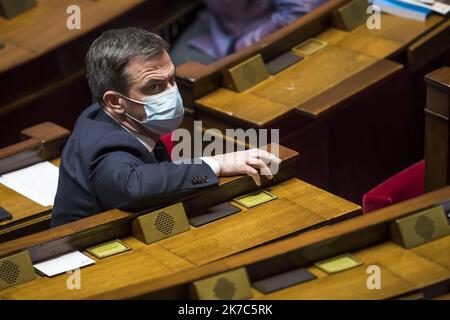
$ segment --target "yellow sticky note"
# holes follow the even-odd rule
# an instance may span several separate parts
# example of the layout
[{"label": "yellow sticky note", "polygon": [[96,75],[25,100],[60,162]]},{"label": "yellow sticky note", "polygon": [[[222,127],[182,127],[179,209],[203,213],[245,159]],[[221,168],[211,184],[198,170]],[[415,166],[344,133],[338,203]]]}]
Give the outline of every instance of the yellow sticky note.
[{"label": "yellow sticky note", "polygon": [[131,250],[131,248],[120,240],[114,240],[109,242],[98,245],[87,249],[88,252],[92,254],[96,257],[101,259],[109,256],[113,255],[130,250]]},{"label": "yellow sticky note", "polygon": [[268,202],[278,198],[278,197],[266,191],[259,191],[257,192],[252,194],[239,197],[233,200],[235,201],[243,206],[247,208],[250,208],[260,204]]},{"label": "yellow sticky note", "polygon": [[363,263],[350,254],[345,254],[317,262],[315,264],[316,267],[329,274],[335,273],[359,266]]}]

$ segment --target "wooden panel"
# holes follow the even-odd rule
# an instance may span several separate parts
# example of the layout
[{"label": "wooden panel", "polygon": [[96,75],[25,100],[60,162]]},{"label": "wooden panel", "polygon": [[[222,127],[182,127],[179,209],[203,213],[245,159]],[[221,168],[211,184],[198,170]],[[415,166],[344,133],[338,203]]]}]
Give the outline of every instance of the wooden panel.
[{"label": "wooden panel", "polygon": [[180,234],[160,242],[159,244],[164,248],[195,264],[199,265],[219,259],[235,253],[261,244],[266,242],[306,228],[314,226],[326,220],[323,218],[287,199],[278,199],[250,210],[244,211],[224,219],[210,223],[207,228],[192,229],[186,233]]},{"label": "wooden panel", "polygon": [[373,57],[381,59],[386,57],[397,51],[402,48],[403,44],[401,42],[377,36],[370,32],[365,25],[363,25],[353,32],[347,37],[340,42],[339,42],[338,46],[345,48],[350,49],[357,52],[361,52]]},{"label": "wooden panel", "polygon": [[317,118],[322,116],[326,113],[332,111],[334,106],[341,104],[350,99],[354,99],[359,94],[365,92],[376,85],[387,80],[392,76],[400,71],[403,67],[402,65],[388,60],[380,60],[351,77],[346,79],[327,90],[302,104],[296,109],[303,114]]},{"label": "wooden panel", "polygon": [[50,210],[51,206],[44,207],[37,203],[31,200],[1,184],[0,187],[0,202],[2,207],[11,213],[13,217],[11,220],[5,221],[0,224],[2,226],[17,222],[19,220],[30,217],[30,216]]},{"label": "wooden panel", "polygon": [[[316,280],[282,290],[266,295],[262,295],[255,298],[262,299],[305,300],[312,299],[335,300],[348,299],[355,300],[378,299],[387,299],[405,292],[414,291],[414,286],[410,283],[399,276],[383,267],[380,268],[383,281],[383,287],[379,290],[368,290],[366,285],[367,275],[365,265],[330,276],[324,276],[320,277]],[[317,269],[311,267],[310,271],[317,275]]]},{"label": "wooden panel", "polygon": [[[0,234],[4,233],[6,229],[2,227],[12,224],[16,224],[20,220],[31,218],[33,216],[38,215],[44,213],[49,213],[52,207],[53,206],[49,206],[45,207],[31,200],[7,187],[0,183],[0,206],[7,210],[13,215],[13,219],[0,223]],[[59,166],[60,158],[58,158],[50,162],[55,165]]]},{"label": "wooden panel", "polygon": [[411,250],[412,252],[438,264],[444,268],[450,271],[450,236],[448,236],[443,238],[435,240],[431,242],[412,249]]},{"label": "wooden panel", "polygon": [[431,191],[440,188],[450,183],[450,158],[449,160],[450,150],[449,146],[450,140],[450,129],[448,121],[443,120],[433,115],[427,114],[425,121],[425,156],[426,160],[425,165],[425,191]]},{"label": "wooden panel", "polygon": [[[196,104],[212,112],[247,122],[255,126],[265,126],[272,121],[312,98],[318,96],[323,92],[372,64],[376,62],[375,58],[346,49],[332,46],[288,68],[251,89],[241,93],[236,93],[226,89],[220,89],[197,100]],[[306,114],[310,110],[304,110]]]},{"label": "wooden panel", "polygon": [[38,279],[0,292],[1,299],[80,299],[87,298],[95,294],[111,290],[116,289],[145,280],[149,280],[176,272],[182,270],[193,267],[192,264],[173,254],[155,244],[148,246],[131,237],[123,239],[123,241],[130,246],[133,250],[125,252],[121,254],[99,260],[92,256],[91,257],[97,261],[95,265],[81,269],[81,288],[78,290],[68,290],[66,284],[69,274],[62,274],[51,278],[45,277],[41,277]]},{"label": "wooden panel", "polygon": [[446,51],[450,48],[450,20],[448,20],[441,24],[431,31],[416,41],[407,48],[408,67],[411,71],[415,71],[429,63],[434,59]]},{"label": "wooden panel", "polygon": [[[318,279],[275,292],[271,294],[258,296],[259,299],[382,299],[391,298],[438,283],[445,282],[449,276],[449,272],[441,267],[392,243],[389,242],[357,252],[353,255],[363,262],[362,266],[331,275],[327,275],[314,267],[308,268],[311,272],[317,275]],[[368,265],[379,265],[381,272],[381,289],[369,290],[366,283],[369,276],[366,271]]]},{"label": "wooden panel", "polygon": [[225,57],[214,63],[208,65],[204,65],[194,61],[191,61],[182,65],[177,68],[177,80],[180,84],[184,92],[188,92],[189,100],[198,98],[218,88],[221,83],[221,72],[234,66],[252,56],[260,52],[266,62],[288,50],[295,45],[324,30],[330,25],[331,19],[331,12],[349,1],[347,0],[329,0],[314,10],[306,14],[294,22],[276,31],[250,46]]},{"label": "wooden panel", "polygon": [[442,16],[432,14],[425,22],[408,19],[386,14],[382,14],[381,21],[381,28],[369,30],[366,26],[360,26],[358,30],[364,30],[369,34],[399,42],[405,45],[407,45],[445,20]]},{"label": "wooden panel", "polygon": [[[375,70],[368,69],[379,59],[389,57],[443,21],[442,17],[432,16],[424,23],[392,16],[382,13],[382,30],[369,30],[364,24],[351,32],[346,32],[332,28],[327,29],[315,37],[329,43],[328,47],[313,56],[293,65],[251,89],[239,94],[221,88],[195,101],[201,108],[214,113],[219,117],[229,117],[252,124],[256,127],[266,126],[293,108],[297,108],[305,114],[315,117],[319,114],[331,110],[336,104],[341,103],[354,93],[363,91],[382,79],[383,74],[365,84],[360,82],[362,78],[354,77],[354,82],[361,85],[356,89],[343,84],[340,90],[344,87],[348,90],[337,97],[333,91],[334,87],[361,71],[367,69],[367,75]],[[325,92],[334,97],[332,103],[320,98]],[[387,77],[397,70],[393,68],[383,75]],[[316,105],[311,111],[310,99],[317,97],[312,105]],[[317,105],[321,101],[324,105]]]},{"label": "wooden panel", "polygon": [[348,33],[347,37],[342,37],[341,41],[335,42],[338,46],[346,48],[378,58],[385,58],[390,56],[405,48],[405,46],[443,22],[442,17],[433,15],[425,22],[421,22],[381,13],[381,29],[368,29],[365,24]]},{"label": "wooden panel", "polygon": [[450,67],[443,67],[426,75],[425,80],[427,84],[427,95],[425,111],[426,116],[425,135],[425,191],[431,191],[450,184],[450,150],[449,146],[450,136],[449,116],[450,112]]},{"label": "wooden panel", "polygon": [[331,46],[319,53],[294,65],[290,68],[280,73],[272,79],[265,82],[253,90],[248,90],[251,94],[281,103],[289,105],[293,108],[333,86],[368,66],[375,63],[376,59],[350,50]]},{"label": "wooden panel", "polygon": [[[196,228],[173,237],[148,246],[130,236],[123,240],[135,250],[100,260],[93,258],[98,261],[96,265],[82,269],[82,290],[67,290],[65,285],[68,275],[62,275],[51,278],[42,278],[30,283],[0,292],[0,297],[7,299],[59,299],[87,298],[105,292],[117,290],[128,284],[137,284],[141,281],[149,280],[190,268],[195,264],[202,264],[270,240],[305,227],[326,221],[315,214],[287,199],[283,198],[250,209],[242,208],[242,213]],[[359,207],[320,190],[296,179],[292,179],[271,188],[271,192],[280,197],[284,195],[299,202],[311,202],[310,209],[325,213],[328,209],[322,205],[320,201],[328,202],[330,206],[334,205],[336,215],[356,213],[360,211]],[[193,245],[192,250],[184,257],[178,255],[178,250],[166,250],[171,244],[178,243]],[[289,194],[289,190],[297,190],[294,194]],[[52,290],[42,290],[43,286]],[[175,238],[179,240],[170,241]]]},{"label": "wooden panel", "polygon": [[[135,216],[172,204],[168,203],[136,213],[131,213],[118,210],[112,210],[104,212],[58,227],[4,243],[0,248],[0,257],[24,250],[29,250],[33,262],[45,260],[64,253],[94,245],[114,238],[127,236],[130,232],[130,223]],[[235,176],[220,180],[219,187],[213,186],[187,196],[176,201],[183,201],[187,211],[200,209],[218,204],[238,196],[255,190],[256,186],[250,176]],[[279,145],[279,156],[282,161],[278,172],[271,181],[262,177],[262,189],[292,177],[292,165],[298,157],[298,153]],[[271,144],[267,149],[271,151]]]},{"label": "wooden panel", "polygon": [[323,190],[298,179],[291,179],[269,189],[269,191],[281,198],[285,198],[290,200],[318,215],[328,220],[337,219],[341,217],[348,217],[349,214],[358,214],[360,209],[358,205],[338,197]]},{"label": "wooden panel", "polygon": [[0,174],[2,174],[21,169],[40,162],[50,160],[60,156],[65,143],[70,135],[70,131],[55,124],[50,122],[44,122],[22,131],[21,134],[25,140],[0,149]]},{"label": "wooden panel", "polygon": [[[32,54],[30,51],[20,47],[6,41],[4,48],[0,49],[0,72],[5,70],[9,68],[13,63],[19,64],[31,58]],[[0,38],[4,42],[1,35],[0,34]]]},{"label": "wooden panel", "polygon": [[[221,88],[212,93],[201,98],[196,101],[197,106],[202,106],[216,113],[216,117],[225,117],[236,118],[239,120],[247,122],[253,127],[261,127],[272,120],[283,115],[291,109],[291,106],[278,102],[267,99],[263,97],[256,96],[248,93],[249,91],[241,93],[237,93],[227,89]],[[265,82],[257,85],[254,89],[265,85]]]},{"label": "wooden panel", "polygon": [[450,300],[450,293],[443,295],[435,298],[434,300]]},{"label": "wooden panel", "polygon": [[[326,247],[333,249],[330,253],[348,252],[350,246],[360,245],[368,246],[388,240],[390,223],[413,212],[424,209],[448,199],[450,194],[449,187],[391,206],[373,213],[352,219],[324,228],[301,234],[244,252],[197,268],[174,274],[168,277],[143,282],[138,285],[129,286],[126,290],[117,290],[94,297],[101,299],[120,299],[138,297],[154,298],[159,297],[186,299],[187,286],[193,281],[235,269],[266,261],[271,262],[277,257],[286,256],[292,262],[293,253],[297,255],[300,250],[310,248],[319,248],[318,244],[322,244]],[[413,259],[412,266],[407,267],[406,274],[411,276],[415,263],[421,266],[430,266],[429,262],[424,261],[416,251],[410,251],[402,256],[397,263],[382,263],[382,278],[386,285],[382,291],[369,293],[366,286],[367,276],[365,265],[361,267],[336,274],[332,277],[327,277],[316,268],[322,285],[322,292],[330,297],[334,294],[333,298],[340,294],[339,298],[351,297],[347,290],[341,290],[341,283],[336,283],[336,277],[348,283],[346,288],[371,298],[386,298],[396,294],[403,294],[427,283],[421,270],[416,280],[407,280],[395,273],[410,262],[406,260]],[[368,262],[382,262],[385,251],[381,250],[372,255],[363,255]],[[316,289],[308,295],[308,290],[302,290],[302,298],[323,298]],[[388,245],[395,250],[387,254],[387,258],[395,260],[399,247]],[[440,270],[437,274],[443,274],[437,262],[433,261],[432,271]],[[448,253],[444,247],[435,251],[441,253]],[[316,286],[311,283],[306,283],[299,286]],[[333,287],[338,291],[347,291],[343,293],[334,292]],[[410,253],[417,255],[412,259]],[[393,271],[386,269],[389,265]],[[327,291],[323,290],[327,284]]]},{"label": "wooden panel", "polygon": [[[443,267],[432,260],[417,254],[414,250],[407,250],[391,242],[388,242],[360,252],[354,255],[359,258],[364,262],[365,266],[374,264],[379,265],[400,276],[413,284],[418,288],[424,288],[432,284],[440,282],[450,278],[450,269]],[[450,244],[450,237],[446,237],[447,249]],[[449,259],[449,253],[444,255]]]},{"label": "wooden panel", "polygon": [[350,33],[339,29],[338,29],[330,27],[324,31],[314,37],[320,40],[324,41],[329,45],[333,45],[347,38],[349,34]]},{"label": "wooden panel", "polygon": [[[0,18],[0,23],[2,27],[0,31],[0,38],[4,40],[28,51],[30,56],[12,56],[7,60],[1,59],[0,72],[4,71],[19,64],[25,62],[25,58],[32,58],[49,51],[80,36],[105,23],[145,1],[141,0],[122,1],[118,0],[106,1],[94,1],[84,0],[72,1],[50,0],[39,0],[37,6],[11,20]],[[73,4],[79,5],[81,12],[81,30],[68,30],[66,27],[66,20],[68,16],[66,12],[67,7]]]}]

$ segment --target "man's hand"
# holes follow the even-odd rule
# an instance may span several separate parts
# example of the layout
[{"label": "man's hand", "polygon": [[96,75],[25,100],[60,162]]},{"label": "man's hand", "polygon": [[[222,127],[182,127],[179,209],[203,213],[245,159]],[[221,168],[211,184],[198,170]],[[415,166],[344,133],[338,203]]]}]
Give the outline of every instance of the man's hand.
[{"label": "man's hand", "polygon": [[211,157],[220,165],[220,176],[228,176],[240,174],[246,174],[253,178],[257,186],[261,186],[261,180],[259,174],[264,175],[271,179],[273,178],[272,173],[267,165],[270,162],[277,164],[280,164],[281,160],[274,155],[266,151],[255,148],[250,150],[228,153]]}]

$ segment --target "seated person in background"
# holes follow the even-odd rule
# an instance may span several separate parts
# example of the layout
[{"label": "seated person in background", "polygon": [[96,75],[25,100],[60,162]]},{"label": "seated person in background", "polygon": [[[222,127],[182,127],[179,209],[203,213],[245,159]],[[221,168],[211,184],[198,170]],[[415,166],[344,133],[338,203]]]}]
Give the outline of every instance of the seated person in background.
[{"label": "seated person in background", "polygon": [[260,185],[258,170],[272,179],[271,173],[265,162],[280,163],[279,159],[270,153],[257,149],[200,158],[199,164],[177,164],[170,162],[167,152],[159,137],[176,129],[182,122],[184,111],[182,100],[174,80],[175,68],[167,52],[167,45],[164,40],[152,33],[136,28],[127,28],[107,31],[94,41],[89,50],[86,60],[89,86],[97,102],[86,109],[80,116],[62,154],[58,187],[53,210],[51,225],[56,226],[80,219],[113,208],[134,211],[146,209],[154,205],[176,201],[180,197],[196,190],[218,184],[218,175],[248,174]]},{"label": "seated person in background", "polygon": [[179,38],[172,47],[171,56],[175,65],[179,65],[192,60],[205,64],[209,64],[226,56],[249,46],[281,28],[291,23],[326,1],[324,0],[203,0],[207,9],[199,13],[196,19]]}]

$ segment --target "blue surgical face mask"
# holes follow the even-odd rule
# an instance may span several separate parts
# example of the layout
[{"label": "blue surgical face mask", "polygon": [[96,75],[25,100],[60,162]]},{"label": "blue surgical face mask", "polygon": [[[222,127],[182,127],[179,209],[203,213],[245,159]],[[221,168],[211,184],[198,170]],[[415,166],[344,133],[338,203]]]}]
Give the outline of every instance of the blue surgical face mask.
[{"label": "blue surgical face mask", "polygon": [[143,105],[146,113],[146,119],[141,121],[127,113],[126,114],[128,117],[140,123],[153,132],[160,135],[169,133],[176,129],[181,125],[184,115],[184,109],[182,99],[176,84],[173,87],[155,95],[149,96],[140,101],[121,95],[128,100]]}]

